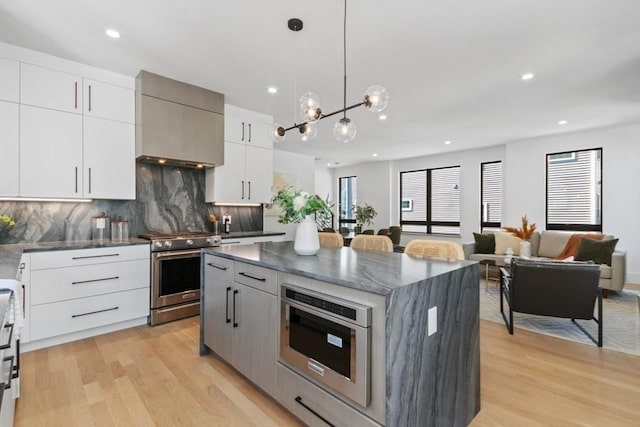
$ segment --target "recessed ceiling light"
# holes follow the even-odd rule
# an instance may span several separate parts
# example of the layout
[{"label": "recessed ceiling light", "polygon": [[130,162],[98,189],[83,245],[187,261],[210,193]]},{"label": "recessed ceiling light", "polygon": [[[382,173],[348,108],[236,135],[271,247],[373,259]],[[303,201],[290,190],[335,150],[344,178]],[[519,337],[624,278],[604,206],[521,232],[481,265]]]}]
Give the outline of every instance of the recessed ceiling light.
[{"label": "recessed ceiling light", "polygon": [[521,76],[521,79],[525,81],[530,80],[534,78],[534,74],[532,73],[526,73]]},{"label": "recessed ceiling light", "polygon": [[267,91],[269,92],[267,93],[274,94],[278,92],[278,89],[277,88],[272,86],[273,87],[268,87]]},{"label": "recessed ceiling light", "polygon": [[331,163],[327,163],[327,166],[330,167],[333,165]]},{"label": "recessed ceiling light", "polygon": [[451,143],[452,142],[448,140],[444,142],[446,146],[447,145],[450,145]]},{"label": "recessed ceiling light", "polygon": [[382,114],[379,116],[379,120],[386,120],[387,118],[387,116],[383,114]]},{"label": "recessed ceiling light", "polygon": [[566,120],[560,120],[558,123],[558,125],[565,125],[569,122]]},{"label": "recessed ceiling light", "polygon": [[372,155],[373,157],[377,157],[379,155],[377,153],[373,153]]},{"label": "recessed ceiling light", "polygon": [[119,39],[121,36],[119,32],[117,30],[113,29],[106,29],[105,33],[108,36],[115,39]]}]

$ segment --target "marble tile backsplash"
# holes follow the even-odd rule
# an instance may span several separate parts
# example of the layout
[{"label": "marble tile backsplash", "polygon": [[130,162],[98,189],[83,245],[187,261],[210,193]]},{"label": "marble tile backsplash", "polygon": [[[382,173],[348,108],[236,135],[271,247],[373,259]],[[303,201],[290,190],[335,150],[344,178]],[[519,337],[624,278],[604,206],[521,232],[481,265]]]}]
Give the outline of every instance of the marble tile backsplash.
[{"label": "marble tile backsplash", "polygon": [[7,214],[17,222],[13,228],[0,223],[0,244],[72,240],[89,240],[91,236],[91,218],[105,212],[112,220],[120,216],[129,221],[130,238],[146,233],[189,231],[210,231],[209,213],[214,213],[221,222],[223,213],[230,213],[232,231],[258,231],[263,229],[263,218],[262,207],[215,206],[205,203],[205,179],[203,170],[138,163],[137,167],[136,188],[137,197],[136,201],[104,200],[96,200],[90,203],[56,202],[0,202],[0,214]]}]

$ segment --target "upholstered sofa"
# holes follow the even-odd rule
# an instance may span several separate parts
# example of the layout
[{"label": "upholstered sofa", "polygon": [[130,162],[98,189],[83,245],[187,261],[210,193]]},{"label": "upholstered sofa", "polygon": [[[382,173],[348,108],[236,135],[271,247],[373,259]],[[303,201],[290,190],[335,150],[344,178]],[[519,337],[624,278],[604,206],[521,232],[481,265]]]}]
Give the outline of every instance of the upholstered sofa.
[{"label": "upholstered sofa", "polygon": [[[564,250],[570,238],[573,233],[560,231],[543,231],[539,232],[535,232],[529,241],[531,244],[531,259],[556,259]],[[603,290],[619,291],[623,289],[626,277],[626,251],[617,249],[612,253],[611,265],[604,264],[600,264],[601,270],[599,285]],[[505,255],[501,248],[498,248],[497,253],[477,253],[475,242],[463,243],[463,248],[465,255],[465,259],[474,261],[491,260],[504,260]],[[602,241],[614,239],[614,236],[609,235],[605,235]],[[516,253],[514,257],[518,256],[518,248],[514,248]],[[490,231],[486,231],[482,234],[491,233]]]}]

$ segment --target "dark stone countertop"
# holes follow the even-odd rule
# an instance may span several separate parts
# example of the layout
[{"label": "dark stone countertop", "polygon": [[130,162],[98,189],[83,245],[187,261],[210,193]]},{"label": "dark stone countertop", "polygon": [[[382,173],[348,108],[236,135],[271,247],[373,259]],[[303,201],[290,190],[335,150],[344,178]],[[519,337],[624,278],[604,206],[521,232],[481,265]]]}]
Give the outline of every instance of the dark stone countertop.
[{"label": "dark stone countertop", "polygon": [[103,242],[90,240],[86,241],[71,241],[49,242],[24,243],[0,245],[0,279],[14,279],[18,270],[21,255],[26,252],[33,252],[62,250],[85,249],[122,246],[139,245],[150,245],[149,241],[143,239],[133,238],[126,241],[105,241]]},{"label": "dark stone countertop", "polygon": [[286,234],[283,232],[278,232],[256,231],[250,231],[246,232],[241,232],[221,233],[220,235],[223,241],[230,239],[237,239],[259,237],[274,236],[278,236]]},{"label": "dark stone countertop", "polygon": [[477,263],[469,261],[426,260],[401,253],[385,253],[373,251],[355,250],[348,247],[338,248],[321,248],[316,256],[298,256],[293,249],[293,242],[270,242],[258,244],[204,249],[205,253],[211,254],[277,270],[382,295],[386,295],[397,288],[426,282],[427,280]]}]

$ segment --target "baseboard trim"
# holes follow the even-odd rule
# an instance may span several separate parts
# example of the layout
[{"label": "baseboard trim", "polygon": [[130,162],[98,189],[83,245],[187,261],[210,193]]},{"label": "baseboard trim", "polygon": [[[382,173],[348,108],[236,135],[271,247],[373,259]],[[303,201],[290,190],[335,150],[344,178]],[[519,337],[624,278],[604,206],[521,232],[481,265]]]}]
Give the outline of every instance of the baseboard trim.
[{"label": "baseboard trim", "polygon": [[79,340],[112,332],[137,326],[147,324],[148,320],[147,316],[143,317],[113,324],[72,333],[38,340],[37,341],[21,342],[20,350],[24,353],[61,344]]}]

